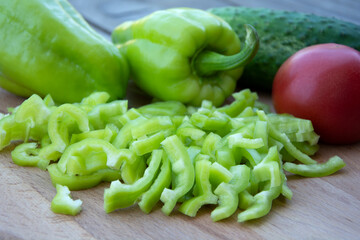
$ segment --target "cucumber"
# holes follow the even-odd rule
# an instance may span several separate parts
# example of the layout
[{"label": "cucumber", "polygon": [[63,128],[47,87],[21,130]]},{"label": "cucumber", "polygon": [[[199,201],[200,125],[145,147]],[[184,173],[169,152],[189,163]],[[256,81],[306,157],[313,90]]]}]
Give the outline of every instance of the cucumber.
[{"label": "cucumber", "polygon": [[331,42],[346,45],[356,49],[360,51],[360,26],[355,24],[343,21],[338,19],[297,12],[284,11],[261,8],[229,7],[208,9],[208,11],[222,18],[228,22],[241,39],[245,39],[245,33],[243,25],[246,23],[252,25],[257,30],[260,40],[260,46],[257,54],[252,61],[247,65],[239,82],[240,86],[265,90],[271,90],[274,77],[281,64],[294,53],[303,48],[311,45]]}]

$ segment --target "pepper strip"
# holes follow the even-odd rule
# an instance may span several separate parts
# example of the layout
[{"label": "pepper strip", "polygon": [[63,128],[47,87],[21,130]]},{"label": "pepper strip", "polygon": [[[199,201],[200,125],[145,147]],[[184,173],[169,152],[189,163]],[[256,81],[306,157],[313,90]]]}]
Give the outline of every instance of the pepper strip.
[{"label": "pepper strip", "polygon": [[116,148],[108,142],[100,139],[89,138],[73,144],[66,149],[58,162],[58,166],[60,171],[69,175],[87,175],[97,171],[98,170],[110,167],[114,169],[119,169],[124,161],[125,160],[130,161],[131,159],[128,155],[128,150],[120,150]]},{"label": "pepper strip", "polygon": [[68,187],[57,184],[56,186],[56,190],[57,192],[51,203],[51,208],[54,213],[66,214],[67,215],[72,215],[74,216],[78,214],[81,210],[82,201],[80,199],[74,200],[71,198],[70,191]]},{"label": "pepper strip", "polygon": [[212,186],[216,187],[223,182],[227,183],[231,180],[233,176],[231,172],[226,168],[217,162],[213,162],[210,169],[210,181],[212,185]]},{"label": "pepper strip", "polygon": [[213,163],[216,159],[215,156],[217,147],[219,142],[220,142],[221,138],[220,136],[212,132],[210,132],[205,138],[202,145],[202,149],[201,152],[208,155],[212,161]]},{"label": "pepper strip", "polygon": [[118,101],[113,101],[109,103],[100,104],[95,106],[88,114],[88,117],[91,125],[93,129],[101,129],[105,128],[106,124],[110,123],[110,121],[111,117],[112,117],[124,114],[127,110],[128,104],[127,100],[116,100]]},{"label": "pepper strip", "polygon": [[222,183],[215,189],[214,193],[218,196],[219,200],[219,206],[214,209],[211,213],[211,217],[213,221],[218,221],[230,217],[235,212],[238,207],[239,197],[239,193],[245,190],[245,188],[249,185],[250,175],[250,168],[245,165],[238,165],[231,167],[230,171],[233,175],[233,177],[229,183]]},{"label": "pepper strip", "polygon": [[111,212],[117,209],[122,208],[128,207],[134,204],[145,191],[149,189],[153,182],[158,172],[161,162],[163,150],[154,150],[152,153],[149,165],[145,171],[143,176],[131,185],[121,183],[119,180],[113,181],[108,189],[105,189],[104,196],[104,208],[107,213]]},{"label": "pepper strip", "polygon": [[131,131],[134,126],[139,125],[142,121],[146,120],[146,118],[142,116],[138,117],[136,117],[136,118],[127,122],[119,131],[117,135],[113,141],[112,142],[112,143],[115,147],[120,149],[125,148],[127,148],[133,139],[133,137]]},{"label": "pepper strip", "polygon": [[144,136],[156,133],[162,130],[174,130],[174,125],[171,120],[172,119],[168,116],[157,116],[147,119],[146,118],[141,120],[137,125],[135,125],[131,128],[131,132],[133,139],[137,139]]},{"label": "pepper strip", "polygon": [[262,138],[257,138],[253,139],[244,137],[242,133],[236,133],[229,136],[228,137],[229,148],[237,147],[251,149],[256,149],[260,148],[264,146],[264,142]]},{"label": "pepper strip", "polygon": [[132,142],[130,146],[130,150],[134,151],[138,156],[141,156],[150,153],[154,150],[159,148],[161,146],[161,142],[167,137],[171,135],[171,131],[167,130],[161,130],[161,131],[152,135],[148,137],[146,136],[137,140]]},{"label": "pepper strip", "polygon": [[80,133],[76,134],[76,133],[71,135],[70,144],[70,145],[88,138],[92,138],[101,139],[106,141],[111,142],[111,141],[116,133],[110,126],[111,125],[107,125],[104,129],[95,130],[87,132]]},{"label": "pepper strip", "polygon": [[[188,119],[185,119],[177,129],[176,131],[176,135],[180,137],[183,142],[187,143],[190,142],[187,140],[194,141],[200,141],[206,134],[206,132],[194,126]],[[191,143],[191,142],[189,143],[190,145]]]},{"label": "pepper strip", "polygon": [[210,174],[211,162],[208,160],[200,160],[195,163],[195,186],[196,190],[193,192],[196,192],[196,196],[183,202],[179,208],[180,212],[191,217],[195,217],[197,212],[201,207],[206,204],[216,204],[218,200],[218,197],[212,193],[212,187],[209,180]]},{"label": "pepper strip", "polygon": [[282,133],[275,128],[268,120],[268,118],[264,112],[262,111],[258,111],[257,113],[259,117],[260,120],[266,121],[270,124],[268,124],[269,128],[269,135],[276,140],[280,142],[284,145],[284,147],[288,152],[291,155],[301,162],[305,164],[313,164],[317,162],[307,155],[303,153],[295,147],[285,133]]},{"label": "pepper strip", "polygon": [[248,208],[244,211],[238,214],[238,222],[242,222],[257,218],[259,218],[268,214],[271,209],[272,205],[272,201],[279,196],[281,190],[281,186],[273,188],[272,188],[268,190],[262,191],[256,194],[253,199],[253,204]]},{"label": "pepper strip", "polygon": [[81,175],[83,176],[77,175],[71,176],[60,171],[56,163],[48,166],[47,169],[49,173],[52,182],[55,187],[57,183],[58,184],[66,186],[72,191],[82,190],[91,188],[97,185],[102,182],[110,182],[121,178],[121,173],[119,170],[111,169],[102,169],[88,175]]},{"label": "pepper strip", "polygon": [[157,102],[148,104],[141,107],[137,109],[138,111],[146,117],[163,116],[183,116],[187,114],[187,109],[185,105],[180,102],[176,101],[167,101],[163,102]]},{"label": "pepper strip", "polygon": [[170,161],[166,155],[167,154],[163,154],[162,161],[162,165],[159,173],[156,179],[149,189],[141,196],[141,200],[138,204],[141,210],[146,213],[149,213],[155,205],[160,199],[161,193],[162,193],[164,189],[169,187],[171,183],[171,173],[172,175]]},{"label": "pepper strip", "polygon": [[[81,109],[71,104],[63,104],[54,110],[54,112],[50,115],[49,120],[48,127],[48,131],[51,142],[51,144],[45,147],[40,150],[39,156],[51,160],[57,160],[61,155],[70,142],[69,135],[69,129],[71,124],[74,119],[77,124],[80,132],[86,132],[90,130],[89,122],[86,113]],[[62,117],[62,121],[58,121],[61,119]]]},{"label": "pepper strip", "polygon": [[[3,115],[0,119],[0,150],[9,145],[13,141],[18,140],[22,140],[26,142],[30,139],[37,140],[41,140],[48,132],[47,124],[50,115],[54,109],[50,102],[47,104],[47,100],[46,102],[34,93],[31,97],[26,100],[19,106],[13,109],[10,114]],[[45,98],[50,99],[50,97]]]},{"label": "pepper strip", "polygon": [[336,156],[330,158],[327,162],[323,163],[309,164],[311,165],[297,164],[291,163],[289,162],[285,163],[283,167],[285,171],[291,172],[291,173],[306,177],[322,177],[330,175],[336,172],[346,166],[346,164],[340,157]]},{"label": "pepper strip", "polygon": [[221,148],[216,150],[215,153],[215,158],[216,162],[217,162],[226,168],[229,169],[236,164],[234,155],[231,149],[227,147],[223,147]]},{"label": "pepper strip", "polygon": [[257,94],[256,93],[252,93],[249,89],[244,89],[244,90],[232,94],[235,100],[230,104],[219,108],[217,109],[219,112],[223,112],[227,114],[230,117],[235,117],[242,113],[247,107],[253,107],[255,102],[258,98]]},{"label": "pepper strip", "polygon": [[175,134],[165,139],[162,143],[162,145],[166,153],[170,160],[172,167],[172,171],[174,175],[173,182],[173,189],[165,188],[161,195],[160,199],[164,204],[162,210],[164,214],[169,215],[175,206],[178,200],[188,192],[190,191],[194,184],[195,176],[194,166],[192,164],[188,153],[185,147],[179,138]]},{"label": "pepper strip", "polygon": [[33,142],[29,143],[23,143],[17,146],[11,153],[12,158],[15,164],[19,165],[20,166],[29,166],[33,167],[35,166],[43,170],[45,170],[49,164],[50,162],[49,160],[39,157],[38,154],[39,149],[37,147],[37,143]]},{"label": "pepper strip", "polygon": [[279,196],[283,188],[283,184],[284,178],[282,178],[280,166],[280,160],[276,146],[274,146],[269,149],[269,153],[267,155],[259,164],[255,166],[252,172],[255,182],[259,183],[269,181],[269,183],[264,185],[265,186],[263,190],[255,195],[253,199],[253,204],[243,212],[239,213],[238,218],[238,222],[241,222],[257,218],[264,216],[269,213],[272,205],[272,201]]}]

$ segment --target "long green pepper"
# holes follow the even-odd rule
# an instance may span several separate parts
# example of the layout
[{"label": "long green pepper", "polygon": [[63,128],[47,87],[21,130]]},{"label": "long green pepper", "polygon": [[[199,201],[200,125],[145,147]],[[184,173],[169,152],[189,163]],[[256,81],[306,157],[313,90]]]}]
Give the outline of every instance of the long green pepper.
[{"label": "long green pepper", "polygon": [[108,92],[112,100],[125,97],[129,73],[128,65],[125,58],[112,43],[108,41],[89,26],[79,13],[71,6],[67,0],[34,0],[18,1],[0,1],[0,23],[2,27],[0,33],[0,87],[21,96],[28,97],[35,93],[43,97],[49,93],[57,103],[77,102],[96,91],[104,91]]}]

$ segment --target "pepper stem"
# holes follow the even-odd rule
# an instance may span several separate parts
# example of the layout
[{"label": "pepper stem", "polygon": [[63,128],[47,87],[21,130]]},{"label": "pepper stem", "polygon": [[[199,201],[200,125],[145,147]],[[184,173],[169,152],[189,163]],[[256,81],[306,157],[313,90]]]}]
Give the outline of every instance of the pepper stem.
[{"label": "pepper stem", "polygon": [[228,56],[224,55],[211,51],[206,50],[199,53],[193,61],[193,68],[198,76],[208,76],[213,74],[218,71],[232,70],[233,69],[244,66],[250,62],[256,54],[259,46],[259,39],[255,28],[248,24],[245,24],[246,33],[245,42],[244,46],[239,53],[232,55]]}]

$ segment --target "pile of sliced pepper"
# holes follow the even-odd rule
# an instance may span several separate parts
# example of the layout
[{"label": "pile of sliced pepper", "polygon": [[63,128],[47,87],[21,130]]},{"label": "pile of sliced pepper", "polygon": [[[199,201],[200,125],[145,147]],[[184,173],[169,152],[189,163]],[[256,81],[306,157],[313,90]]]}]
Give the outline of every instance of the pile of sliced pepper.
[{"label": "pile of sliced pepper", "polygon": [[238,221],[241,222],[262,217],[270,212],[273,200],[282,195],[291,200],[293,191],[288,187],[285,171],[307,177],[318,177],[332,174],[345,166],[344,160],[336,156],[324,163],[319,163],[310,157],[317,152],[319,136],[315,133],[310,121],[293,117],[289,115],[280,115],[269,112],[258,100],[258,95],[246,89],[233,94],[234,101],[226,106],[215,107],[212,102],[204,100],[200,107],[191,107],[175,101],[156,102],[137,108],[128,108],[128,101],[122,100],[107,102],[110,96],[103,92],[94,93],[78,103],[56,106],[50,95],[43,98],[33,95],[19,106],[9,110],[9,114],[0,116],[0,150],[17,140],[25,141],[12,150],[12,158],[15,163],[22,166],[34,166],[49,172],[53,184],[58,192],[53,200],[51,209],[57,213],[76,215],[81,211],[82,202],[71,198],[70,191],[86,189],[93,187],[104,181],[111,183],[104,193],[104,209],[108,213],[137,204],[144,213],[150,213],[155,205],[162,201],[162,212],[168,216],[174,211],[175,205],[179,205],[178,211],[193,218],[202,206],[211,204],[215,206],[211,213],[212,220],[217,221],[232,216],[239,208]]}]

